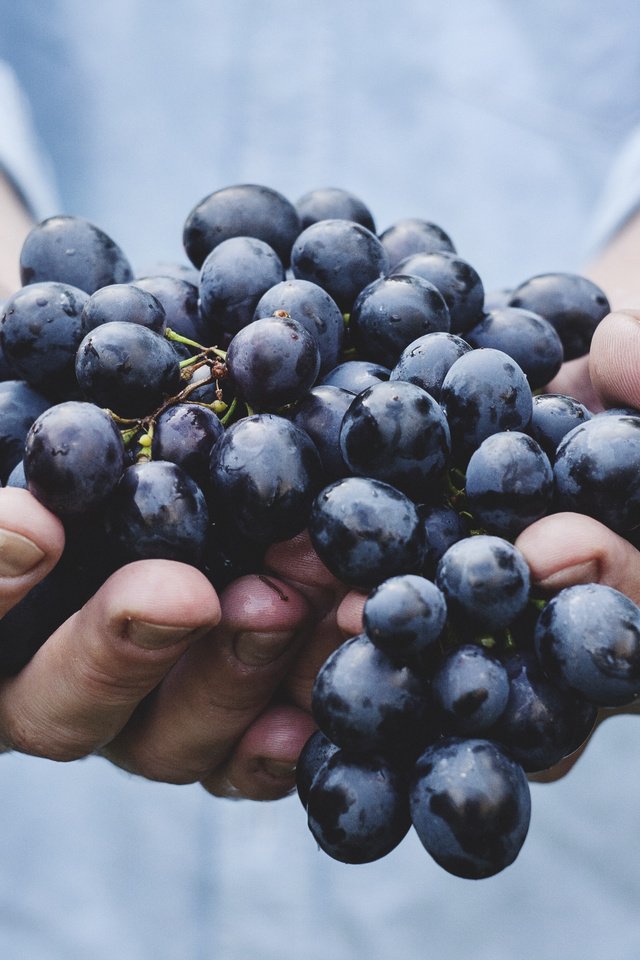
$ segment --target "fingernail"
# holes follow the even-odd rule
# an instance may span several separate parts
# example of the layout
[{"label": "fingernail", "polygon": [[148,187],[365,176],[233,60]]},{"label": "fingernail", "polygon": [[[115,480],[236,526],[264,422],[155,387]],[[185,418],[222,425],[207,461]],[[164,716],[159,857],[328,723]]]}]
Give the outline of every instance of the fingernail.
[{"label": "fingernail", "polygon": [[544,590],[555,591],[571,585],[586,583],[598,582],[599,578],[599,570],[597,561],[593,559],[570,567],[564,568],[552,574],[541,580],[537,580],[537,586]]},{"label": "fingernail", "polygon": [[43,550],[26,537],[13,531],[0,530],[0,577],[16,577],[24,575],[32,569],[44,558],[45,554]]},{"label": "fingernail", "polygon": [[127,638],[135,644],[146,649],[160,649],[177,644],[192,634],[196,636],[200,631],[196,629],[155,624],[145,621],[129,620],[126,630]]},{"label": "fingernail", "polygon": [[269,758],[260,758],[260,764],[263,769],[268,775],[281,780],[289,780],[295,775],[296,767],[295,762],[279,761]]},{"label": "fingernail", "polygon": [[235,655],[241,662],[248,666],[260,666],[268,664],[276,660],[288,647],[294,636],[293,631],[251,632],[246,631],[236,635],[233,643]]}]

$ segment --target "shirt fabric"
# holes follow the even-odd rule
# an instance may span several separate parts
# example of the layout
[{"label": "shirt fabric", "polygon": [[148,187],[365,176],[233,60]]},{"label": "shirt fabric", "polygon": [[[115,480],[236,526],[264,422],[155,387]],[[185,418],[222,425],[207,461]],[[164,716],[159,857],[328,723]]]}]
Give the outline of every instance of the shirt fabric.
[{"label": "shirt fabric", "polygon": [[[322,3],[183,0],[179,3],[116,0],[99,6],[74,0],[0,5],[0,55],[11,67],[0,69],[0,101],[6,126],[0,138],[0,161],[37,212],[86,215],[121,244],[138,270],[158,260],[182,259],[181,230],[187,213],[205,194],[230,183],[255,182],[275,187],[293,200],[314,186],[345,186],[369,204],[380,231],[400,217],[419,216],[440,223],[488,287],[510,286],[542,270],[579,269],[588,252],[630,215],[640,197],[640,64],[637,47],[640,8],[630,0],[522,3],[509,0],[477,0]],[[637,718],[608,720],[568,778],[553,785],[532,785],[533,815],[529,834],[518,860],[501,875],[478,883],[450,877],[431,861],[412,832],[386,859],[366,866],[343,866],[316,849],[297,797],[270,804],[215,800],[197,786],[177,787],[145,782],[94,758],[66,765],[15,755],[0,757],[0,956],[41,960],[148,960],[339,960],[437,957],[441,960],[585,960],[598,956],[634,960],[640,955],[640,862],[634,847],[640,828]],[[24,97],[30,102],[31,124],[25,118]]]}]

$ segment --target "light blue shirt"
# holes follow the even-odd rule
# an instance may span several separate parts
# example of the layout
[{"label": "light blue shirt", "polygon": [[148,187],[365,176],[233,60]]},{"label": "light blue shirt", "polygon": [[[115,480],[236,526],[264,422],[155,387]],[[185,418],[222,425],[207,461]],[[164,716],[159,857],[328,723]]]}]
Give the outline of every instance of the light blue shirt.
[{"label": "light blue shirt", "polygon": [[[0,134],[0,158],[42,216],[59,209],[91,218],[121,244],[137,267],[182,255],[181,232],[186,213],[206,194],[229,183],[260,182],[281,190],[293,200],[315,186],[345,186],[369,203],[380,231],[402,216],[420,216],[441,224],[491,288],[516,283],[544,269],[578,269],[590,247],[624,219],[640,197],[640,149],[632,131],[640,122],[640,6],[631,0],[541,0],[476,0],[321,3],[184,0],[180,3],[116,0],[100,5],[71,0],[5,2],[0,5],[0,56],[10,63],[32,106],[33,130],[28,127],[11,74],[0,72],[0,103],[16,116],[9,136]],[[551,786],[533,785],[533,817],[529,836],[517,862],[500,876],[475,883],[449,877],[429,859],[412,833],[387,859],[355,868],[333,862],[315,847],[296,796],[271,805],[215,800],[199,788],[158,785],[130,777],[97,758],[65,766],[15,755],[0,757],[0,955],[8,960],[249,960],[423,960],[590,960],[595,957],[635,960],[640,956],[640,860],[634,847],[640,832],[640,770],[635,717],[608,721],[568,779]],[[60,201],[53,196],[49,168],[57,170]]]}]

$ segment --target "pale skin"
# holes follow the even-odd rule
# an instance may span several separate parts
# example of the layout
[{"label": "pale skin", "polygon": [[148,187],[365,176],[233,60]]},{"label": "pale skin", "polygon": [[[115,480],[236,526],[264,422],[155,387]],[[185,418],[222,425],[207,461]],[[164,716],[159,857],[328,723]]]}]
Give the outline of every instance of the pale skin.
[{"label": "pale skin", "polygon": [[[151,779],[175,783],[199,782],[213,795],[269,800],[286,795],[294,787],[296,758],[315,726],[309,712],[311,686],[319,665],[341,640],[360,631],[363,596],[341,585],[318,560],[305,533],[288,542],[274,545],[266,554],[266,577],[244,577],[218,595],[204,576],[194,568],[171,561],[140,561],[115,573],[79,612],[62,625],[17,676],[0,681],[0,742],[5,748],[65,762],[97,752],[129,771]],[[640,215],[589,270],[605,290],[613,290],[615,311],[597,329],[590,358],[568,364],[551,387],[593,401],[593,390],[601,403],[640,407],[640,274],[636,269],[628,279],[617,275],[616,243],[623,239],[626,251],[640,250]],[[517,541],[539,586],[552,592],[576,582],[595,581],[610,584],[640,602],[640,553],[619,537],[587,517],[565,514],[545,518],[527,529]],[[0,489],[0,615],[5,613],[54,567],[64,546],[62,524],[23,489]],[[6,294],[17,288],[17,253],[31,222],[7,182],[0,179],[0,208],[10,229],[0,230],[0,289]],[[550,774],[560,776],[568,764]]]}]

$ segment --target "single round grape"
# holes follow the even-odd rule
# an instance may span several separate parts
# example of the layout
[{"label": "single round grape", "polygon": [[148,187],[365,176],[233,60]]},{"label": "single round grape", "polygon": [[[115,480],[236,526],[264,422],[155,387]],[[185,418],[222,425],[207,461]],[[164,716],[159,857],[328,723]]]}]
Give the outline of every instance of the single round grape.
[{"label": "single round grape", "polygon": [[179,465],[163,461],[149,461],[135,464],[127,468],[108,502],[105,513],[105,525],[116,556],[124,563],[141,559],[168,559],[199,566],[203,561],[209,518],[204,494],[192,478]]},{"label": "single round grape", "polygon": [[373,644],[395,660],[414,660],[435,644],[442,634],[446,625],[447,611],[444,595],[434,583],[420,576],[408,574],[387,579],[370,593],[363,608],[363,621],[364,631]]},{"label": "single round grape", "polygon": [[531,436],[538,442],[549,458],[552,465],[555,461],[556,451],[561,439],[575,427],[591,419],[591,415],[586,406],[570,396],[558,394],[539,394],[533,396],[533,404],[532,417],[528,430]]},{"label": "single round grape", "polygon": [[179,276],[151,275],[135,279],[135,285],[153,296],[161,303],[166,315],[166,326],[176,333],[198,343],[204,343],[205,333],[199,310],[198,297],[198,275],[193,282]]},{"label": "single round grape", "polygon": [[350,472],[341,453],[339,439],[342,420],[353,399],[353,394],[337,386],[320,384],[311,388],[286,415],[295,425],[302,429],[311,437],[319,452],[324,474],[328,481],[332,481],[347,476]]},{"label": "single round grape", "polygon": [[426,542],[426,549],[424,565],[422,574],[429,579],[434,579],[438,563],[448,548],[460,540],[470,536],[468,520],[452,507],[446,504],[437,504],[433,505],[419,504],[419,513],[425,530]]},{"label": "single round grape", "polygon": [[394,267],[392,275],[416,275],[432,283],[441,293],[448,307],[450,316],[450,329],[452,333],[463,334],[477,324],[483,316],[484,296],[484,289],[481,278],[473,266],[453,252],[441,251],[427,253],[416,253],[402,260]]},{"label": "single round grape", "polygon": [[24,465],[29,491],[48,509],[60,516],[70,516],[89,512],[101,506],[116,486],[125,468],[125,453],[122,438],[112,418],[103,410],[92,404],[79,401],[65,401],[44,411],[32,424],[25,442]]},{"label": "single round grape", "polygon": [[132,283],[110,285],[99,289],[90,296],[83,308],[83,317],[88,331],[104,323],[114,321],[137,323],[159,333],[163,333],[166,326],[166,313],[160,301],[151,293]]},{"label": "single round grape", "polygon": [[29,428],[38,416],[51,406],[51,402],[22,380],[8,380],[0,383],[0,421],[1,425],[0,438],[0,479],[4,484],[15,467],[22,459],[25,441]]},{"label": "single round grape", "polygon": [[329,758],[339,750],[338,746],[332,743],[321,730],[317,729],[307,740],[298,758],[296,765],[296,787],[299,798],[302,804],[306,808],[311,785],[316,775]]},{"label": "single round grape", "polygon": [[390,375],[390,380],[404,380],[415,384],[426,390],[436,401],[440,400],[441,387],[447,373],[454,362],[472,349],[466,341],[454,334],[443,332],[432,332],[420,337],[408,344],[401,354]]},{"label": "single round grape", "polygon": [[564,359],[562,342],[555,328],[549,321],[530,310],[508,306],[501,309],[494,309],[485,313],[481,321],[465,333],[465,338],[473,348],[488,347],[501,350],[513,358],[525,373],[532,390],[539,389],[552,380],[559,371]]},{"label": "single round grape", "polygon": [[179,362],[176,353],[166,339],[141,325],[119,321],[112,321],[103,324],[87,334],[78,348],[76,359],[76,377],[84,395],[98,405],[108,408],[124,418],[137,418],[146,416],[159,407],[165,398],[175,395],[179,391],[181,383]]},{"label": "single round grape", "polygon": [[341,188],[328,187],[314,189],[304,194],[295,204],[296,209],[300,218],[300,231],[304,230],[313,223],[328,219],[346,219],[359,223],[375,234],[375,225],[372,213],[363,201],[350,192]]},{"label": "single round grape", "polygon": [[229,375],[239,394],[252,408],[273,410],[301,399],[314,384],[320,369],[320,356],[316,339],[297,321],[287,316],[276,316],[254,320],[235,334],[228,347],[226,361]]},{"label": "single round grape", "polygon": [[103,231],[85,219],[75,216],[59,215],[48,218],[32,228],[24,241],[20,255],[21,284],[25,285],[46,281],[53,281],[77,287],[89,294],[104,286],[115,283],[128,283],[133,277],[131,267],[120,247]]},{"label": "single round grape", "polygon": [[334,859],[346,863],[368,863],[382,858],[397,846],[409,830],[410,824],[406,791],[403,779],[393,767],[378,758],[353,758],[338,750],[323,766],[314,780],[309,791],[307,810],[309,829],[322,850]]},{"label": "single round grape", "polygon": [[288,266],[292,244],[301,230],[298,213],[292,203],[276,190],[262,185],[252,184],[240,184],[225,187],[210,194],[198,203],[187,217],[183,232],[184,247],[191,262],[199,269],[213,249],[225,240],[242,236],[256,238],[268,244],[276,253],[282,263]]},{"label": "single round grape", "polygon": [[319,493],[312,506],[308,526],[313,546],[322,561],[337,578],[349,584],[367,590],[392,576],[408,573],[419,573],[423,563],[425,550],[424,531],[416,506],[406,495],[390,485],[371,478],[348,477],[331,484]]},{"label": "single round grape", "polygon": [[322,384],[336,386],[348,391],[354,395],[358,394],[368,387],[376,383],[389,379],[390,371],[388,367],[370,361],[360,360],[349,360],[341,363],[325,374],[322,380]]},{"label": "single round grape", "polygon": [[153,459],[167,461],[175,463],[188,473],[203,489],[207,486],[209,478],[209,465],[212,447],[224,431],[221,421],[212,410],[196,403],[176,403],[167,408],[157,417],[153,431],[152,450]]},{"label": "single round grape", "polygon": [[484,739],[462,739],[451,737],[427,747],[416,765],[410,790],[410,806],[412,822],[424,847],[438,864],[453,875],[470,879],[479,879],[493,876],[507,867],[516,859],[527,835],[531,812],[530,792],[524,771],[497,743]]},{"label": "single round grape", "polygon": [[440,227],[432,222],[417,218],[405,218],[394,223],[380,234],[379,238],[388,255],[390,267],[392,272],[402,260],[415,253],[430,253],[442,251],[456,253],[455,248],[448,234]]},{"label": "single round grape", "polygon": [[438,565],[435,582],[444,594],[451,619],[473,633],[505,629],[523,612],[529,599],[530,581],[530,571],[524,557],[517,548],[503,538],[487,535],[475,535],[459,541],[451,546],[443,556]]},{"label": "single round grape", "polygon": [[442,713],[447,727],[452,734],[476,736],[485,732],[497,722],[507,706],[509,695],[509,680],[506,668],[479,644],[463,644],[448,652],[438,666],[432,679],[432,692],[434,704]]}]

